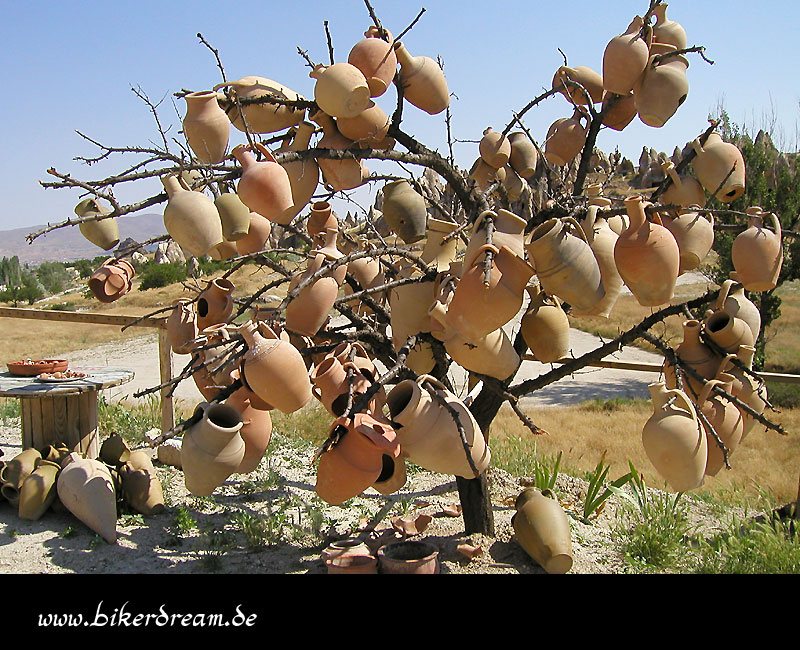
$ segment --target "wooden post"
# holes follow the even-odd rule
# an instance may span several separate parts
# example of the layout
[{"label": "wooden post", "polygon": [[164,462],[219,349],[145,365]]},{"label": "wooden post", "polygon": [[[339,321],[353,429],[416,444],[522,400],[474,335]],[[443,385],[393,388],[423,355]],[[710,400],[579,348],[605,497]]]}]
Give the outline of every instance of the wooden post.
[{"label": "wooden post", "polygon": [[[172,351],[171,346],[166,329],[158,329],[158,345],[161,383],[164,383],[172,379]],[[166,387],[161,389],[161,423],[162,433],[169,431],[175,426],[174,405],[174,401],[173,397],[168,395],[170,388]]]}]

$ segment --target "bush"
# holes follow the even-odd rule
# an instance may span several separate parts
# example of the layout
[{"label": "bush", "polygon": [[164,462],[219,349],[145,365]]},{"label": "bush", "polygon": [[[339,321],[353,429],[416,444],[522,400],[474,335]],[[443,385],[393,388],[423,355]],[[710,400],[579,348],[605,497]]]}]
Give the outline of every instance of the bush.
[{"label": "bush", "polygon": [[142,282],[138,290],[143,291],[152,288],[157,288],[164,287],[177,282],[181,282],[187,279],[186,265],[173,263],[161,264],[157,264],[150,262],[144,268],[141,275]]}]

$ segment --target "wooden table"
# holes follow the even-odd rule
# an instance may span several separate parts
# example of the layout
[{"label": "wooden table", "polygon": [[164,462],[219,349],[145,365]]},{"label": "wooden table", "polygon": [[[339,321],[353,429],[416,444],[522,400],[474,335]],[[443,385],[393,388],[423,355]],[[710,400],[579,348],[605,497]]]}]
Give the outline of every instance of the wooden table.
[{"label": "wooden table", "polygon": [[129,382],[134,378],[134,372],[128,369],[112,367],[70,367],[69,370],[86,373],[86,377],[76,381],[61,383],[49,383],[37,382],[35,377],[16,376],[8,372],[0,372],[0,396],[19,398],[21,403],[22,437],[23,449],[33,447],[40,449],[52,443],[63,442],[75,451],[85,454],[88,458],[96,458],[99,454],[98,425],[97,410],[99,391]]}]

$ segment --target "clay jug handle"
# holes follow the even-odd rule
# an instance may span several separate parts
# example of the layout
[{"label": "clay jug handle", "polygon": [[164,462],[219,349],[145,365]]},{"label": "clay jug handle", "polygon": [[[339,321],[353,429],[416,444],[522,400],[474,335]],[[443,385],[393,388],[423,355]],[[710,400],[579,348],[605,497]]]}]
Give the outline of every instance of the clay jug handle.
[{"label": "clay jug handle", "polygon": [[562,221],[572,225],[575,230],[580,238],[588,245],[588,241],[585,233],[583,229],[575,218],[567,216],[562,218]]},{"label": "clay jug handle", "polygon": [[430,383],[443,390],[447,390],[443,383],[434,377],[430,375],[425,374],[418,377],[416,381],[418,385],[422,388],[425,383]]},{"label": "clay jug handle", "polygon": [[729,369],[733,367],[733,360],[739,358],[733,354],[728,354],[721,361],[716,374],[718,376],[723,373],[726,373]]},{"label": "clay jug handle", "polygon": [[697,404],[701,406],[703,405],[710,395],[714,387],[723,383],[723,382],[719,380],[714,379],[706,382],[698,397]]},{"label": "clay jug handle", "polygon": [[782,231],[780,222],[777,216],[774,212],[770,212],[770,217],[773,227],[775,229],[775,233],[780,243],[782,236]]},{"label": "clay jug handle", "polygon": [[692,419],[696,421],[697,417],[694,404],[689,399],[687,395],[683,391],[676,389],[668,390],[667,394],[671,396],[675,396],[678,400],[682,402],[687,412],[691,415]]},{"label": "clay jug handle", "polygon": [[[486,251],[490,251],[496,256],[499,254],[500,250],[495,246],[491,244],[483,244],[478,250],[473,258],[474,260]],[[471,266],[475,266],[474,262]]]},{"label": "clay jug handle", "polygon": [[269,162],[277,163],[277,162],[273,155],[269,150],[263,143],[259,142],[253,142],[254,146],[264,155]]},{"label": "clay jug handle", "polygon": [[720,289],[718,299],[715,306],[717,310],[723,310],[725,301],[726,301],[729,294],[731,288],[735,282],[733,279],[730,279],[725,281]]},{"label": "clay jug handle", "polygon": [[690,145],[697,155],[700,155],[701,153],[705,153],[703,146],[700,142],[699,138],[695,138],[690,144]]},{"label": "clay jug handle", "polygon": [[309,74],[309,77],[312,78],[319,79],[329,66],[320,63],[313,68]]},{"label": "clay jug handle", "polygon": [[599,206],[591,205],[587,209],[587,213],[586,217],[584,221],[585,227],[582,226],[584,233],[588,235],[586,231],[592,229],[594,225],[596,220]]},{"label": "clay jug handle", "polygon": [[486,216],[492,215],[491,216],[496,219],[497,215],[495,211],[489,210],[485,210],[477,218],[473,227],[473,232],[477,232],[484,220]]}]

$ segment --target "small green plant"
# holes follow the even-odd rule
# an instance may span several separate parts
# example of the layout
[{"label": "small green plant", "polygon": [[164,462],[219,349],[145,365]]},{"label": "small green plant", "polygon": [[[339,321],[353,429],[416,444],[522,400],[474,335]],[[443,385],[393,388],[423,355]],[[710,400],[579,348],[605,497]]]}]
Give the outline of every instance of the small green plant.
[{"label": "small green plant", "polygon": [[235,537],[235,532],[228,530],[220,530],[213,528],[203,531],[200,540],[200,547],[196,554],[200,558],[201,564],[206,571],[212,572],[216,572],[221,570],[223,566],[222,559],[226,553],[234,547]]},{"label": "small green plant", "polygon": [[0,420],[7,420],[13,418],[19,418],[21,415],[21,408],[19,400],[10,398],[2,398],[0,401]]},{"label": "small green plant", "polygon": [[595,469],[586,476],[589,484],[584,502],[583,513],[583,522],[587,524],[592,516],[598,516],[604,508],[607,500],[614,492],[613,488],[620,488],[632,479],[632,475],[628,473],[614,481],[603,491],[610,467],[604,465],[606,452],[604,451]]},{"label": "small green plant", "polygon": [[100,430],[110,433],[117,433],[127,442],[136,444],[143,441],[145,432],[153,428],[160,427],[161,420],[160,405],[160,398],[150,395],[145,401],[134,404],[116,403],[109,403],[103,398],[98,403],[98,422]]},{"label": "small green plant", "polygon": [[119,524],[122,526],[132,526],[136,525],[145,526],[145,521],[143,515],[139,513],[135,513],[131,514],[127,514],[123,515],[119,518]]},{"label": "small green plant", "polygon": [[171,263],[157,264],[152,261],[145,265],[140,276],[142,281],[138,290],[143,291],[152,288],[159,288],[187,280],[186,263]]},{"label": "small green plant", "polygon": [[178,506],[173,523],[172,528],[179,534],[186,534],[195,528],[197,525],[196,521],[186,506]]},{"label": "small green plant", "polygon": [[17,529],[9,528],[6,532],[8,536],[12,538],[16,538],[18,533],[16,530]]},{"label": "small green plant", "polygon": [[73,536],[77,534],[77,531],[75,527],[71,525],[69,525],[60,533],[60,537],[64,538],[68,538]]}]

